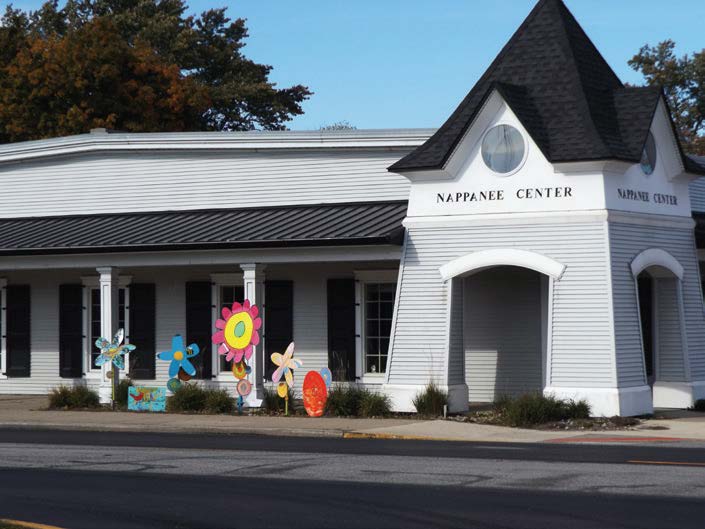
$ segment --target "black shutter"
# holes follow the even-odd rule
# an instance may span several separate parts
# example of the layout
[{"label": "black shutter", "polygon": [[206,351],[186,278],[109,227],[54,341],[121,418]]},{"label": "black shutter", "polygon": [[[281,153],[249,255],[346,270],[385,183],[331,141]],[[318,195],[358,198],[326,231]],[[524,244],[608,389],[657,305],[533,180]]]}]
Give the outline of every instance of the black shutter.
[{"label": "black shutter", "polygon": [[61,378],[80,378],[83,374],[83,288],[81,284],[62,284],[59,288],[59,373]]},{"label": "black shutter", "polygon": [[136,283],[129,286],[129,341],[136,346],[135,352],[130,353],[130,377],[137,379],[155,379],[156,339],[156,304],[155,285],[147,283],[142,284]]},{"label": "black shutter", "polygon": [[355,332],[355,282],[353,278],[347,279],[329,279],[327,286],[328,322],[328,363],[333,375],[333,379],[338,381],[343,380],[351,381],[355,380],[356,337]]},{"label": "black shutter", "polygon": [[6,374],[10,377],[30,377],[31,355],[30,322],[31,317],[30,290],[29,285],[8,285],[6,292],[6,321],[7,367]]},{"label": "black shutter", "polygon": [[271,380],[272,375],[276,367],[271,360],[271,354],[275,352],[284,353],[287,347],[293,340],[293,281],[265,281],[264,329],[265,341],[264,375],[267,380]]},{"label": "black shutter", "polygon": [[200,354],[191,360],[197,371],[196,378],[207,379],[212,378],[212,362],[211,353],[213,329],[211,319],[212,311],[211,282],[186,282],[186,345],[196,343],[200,349]]}]

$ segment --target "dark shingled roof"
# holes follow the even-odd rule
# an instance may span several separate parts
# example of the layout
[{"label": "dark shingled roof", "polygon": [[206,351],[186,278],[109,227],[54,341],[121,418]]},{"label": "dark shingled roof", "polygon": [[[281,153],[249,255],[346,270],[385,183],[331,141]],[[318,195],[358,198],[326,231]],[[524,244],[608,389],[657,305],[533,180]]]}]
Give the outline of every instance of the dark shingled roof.
[{"label": "dark shingled roof", "polygon": [[127,251],[210,249],[340,245],[360,245],[401,244],[403,236],[402,220],[406,217],[407,201],[333,204],[213,210],[20,218],[16,219],[0,219],[0,255],[55,254]]},{"label": "dark shingled roof", "polygon": [[[658,87],[625,87],[607,63],[561,0],[540,0],[533,10],[470,92],[440,129],[422,145],[388,169],[395,172],[438,169],[442,168],[493,90],[497,90],[520,120],[548,160],[553,163],[611,159],[635,163],[639,161],[662,90]],[[705,174],[705,166],[696,171]]]}]

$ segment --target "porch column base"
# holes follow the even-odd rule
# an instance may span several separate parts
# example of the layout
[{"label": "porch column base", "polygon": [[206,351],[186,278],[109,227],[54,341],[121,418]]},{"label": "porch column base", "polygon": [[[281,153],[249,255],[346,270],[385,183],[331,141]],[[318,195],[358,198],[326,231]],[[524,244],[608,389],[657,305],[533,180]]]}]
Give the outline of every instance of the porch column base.
[{"label": "porch column base", "polygon": [[663,408],[672,408],[683,409],[692,407],[695,401],[699,399],[705,398],[705,381],[693,382],[674,382],[656,381],[653,386],[653,403],[654,407]]},{"label": "porch column base", "polygon": [[647,385],[635,387],[623,388],[582,388],[548,387],[544,388],[544,395],[552,395],[561,399],[586,400],[591,408],[591,415],[596,417],[629,416],[647,415],[653,413],[651,388]]},{"label": "porch column base", "polygon": [[[385,384],[381,387],[381,392],[389,396],[392,403],[392,410],[395,412],[417,412],[412,400],[418,395],[425,390],[427,384],[413,385],[407,385]],[[437,386],[442,390],[448,392],[449,401],[448,406],[448,412],[453,413],[467,411],[468,407],[468,388],[466,384],[460,384],[448,386]]]}]

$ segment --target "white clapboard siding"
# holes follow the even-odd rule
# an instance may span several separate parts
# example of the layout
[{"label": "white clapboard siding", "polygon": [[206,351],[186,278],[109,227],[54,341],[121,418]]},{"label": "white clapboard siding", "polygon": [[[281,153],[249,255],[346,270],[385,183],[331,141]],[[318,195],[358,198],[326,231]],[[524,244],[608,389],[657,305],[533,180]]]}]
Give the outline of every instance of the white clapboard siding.
[{"label": "white clapboard siding", "polygon": [[701,177],[691,182],[689,186],[691,207],[694,212],[705,212],[705,178]]},{"label": "white clapboard siding", "polygon": [[498,267],[465,278],[465,323],[464,328],[465,342],[466,376],[470,402],[491,402],[503,395],[514,396],[529,392],[542,390],[542,350],[541,278],[539,273],[520,268]]},{"label": "white clapboard siding", "polygon": [[444,347],[447,324],[446,291],[438,269],[452,260],[475,251],[505,248],[523,249],[548,256],[567,266],[563,278],[555,284],[553,299],[551,385],[568,387],[611,387],[614,383],[610,308],[608,288],[607,237],[605,222],[586,222],[571,221],[562,223],[501,225],[490,223],[465,226],[410,227],[401,275],[400,300],[398,308],[391,364],[390,383],[405,384],[424,384],[430,377],[441,382],[446,351]]},{"label": "white clapboard siding", "polygon": [[407,200],[410,182],[400,175],[387,172],[387,167],[407,153],[405,149],[380,150],[368,149],[336,149],[313,151],[216,152],[139,152],[93,153],[26,161],[21,163],[0,164],[0,218],[18,217],[219,208],[226,208],[384,200]]},{"label": "white clapboard siding", "polygon": [[664,381],[685,381],[685,373],[682,337],[681,317],[678,299],[678,287],[676,278],[657,278],[654,282],[657,305],[657,322],[658,350],[656,354],[658,364],[657,379]]},{"label": "white clapboard siding", "polygon": [[[11,284],[31,284],[32,336],[31,377],[0,379],[0,394],[42,394],[61,384],[74,384],[76,380],[59,378],[59,348],[58,299],[59,285],[63,283],[81,283],[81,276],[97,275],[94,270],[48,272],[13,272],[6,275]],[[296,356],[304,361],[303,369],[295,374],[296,388],[299,393],[305,373],[310,370],[318,370],[328,365],[327,304],[327,279],[334,277],[353,277],[355,265],[342,263],[306,265],[273,265],[267,268],[267,278],[294,281],[294,340],[296,344]],[[170,350],[173,335],[177,333],[185,335],[185,281],[208,281],[212,272],[238,272],[238,267],[234,264],[232,269],[211,269],[204,267],[195,267],[148,269],[122,269],[119,274],[131,276],[133,282],[156,283],[156,351]],[[169,363],[156,360],[156,380],[135,380],[135,385],[166,385]],[[235,380],[232,376],[226,376],[210,384],[234,390]],[[397,263],[387,262],[367,266],[396,269]],[[95,378],[87,380],[90,386],[97,387],[100,380]]]},{"label": "white clapboard siding", "polygon": [[459,278],[451,279],[452,297],[449,343],[448,376],[448,384],[451,385],[465,383],[464,323],[463,319],[464,307],[464,284],[463,279]]},{"label": "white clapboard siding", "polygon": [[634,258],[643,251],[652,248],[660,248],[674,256],[684,268],[682,287],[686,329],[686,335],[692,378],[697,380],[705,377],[705,319],[701,292],[699,271],[693,231],[687,228],[644,226],[621,223],[610,223],[610,245],[612,265],[612,273],[618,379],[621,387],[644,385],[643,355],[641,345],[639,319],[634,281],[630,266]]}]

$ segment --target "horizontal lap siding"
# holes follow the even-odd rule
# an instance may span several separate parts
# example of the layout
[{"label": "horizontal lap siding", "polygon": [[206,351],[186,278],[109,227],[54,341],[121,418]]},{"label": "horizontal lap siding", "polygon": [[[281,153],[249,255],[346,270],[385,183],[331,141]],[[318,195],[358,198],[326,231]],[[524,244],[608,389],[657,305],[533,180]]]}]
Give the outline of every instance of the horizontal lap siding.
[{"label": "horizontal lap siding", "polygon": [[463,309],[464,305],[463,296],[464,284],[462,279],[452,279],[452,300],[450,329],[448,371],[448,385],[465,383],[464,335],[463,322]]},{"label": "horizontal lap siding", "polygon": [[[10,284],[28,284],[31,288],[31,339],[32,349],[31,378],[0,379],[0,394],[43,394],[53,387],[63,384],[72,384],[74,379],[60,379],[59,374],[59,347],[58,302],[59,285],[65,283],[81,283],[81,275],[96,275],[94,271],[84,270],[73,272],[54,271],[50,274],[32,272],[7,274]],[[346,264],[316,265],[272,265],[267,268],[267,278],[294,281],[294,339],[296,343],[296,356],[304,361],[304,366],[295,375],[297,390],[300,391],[305,373],[310,370],[318,370],[328,364],[327,311],[326,281],[330,277],[353,277],[355,266]],[[177,333],[185,335],[185,281],[209,281],[211,272],[237,272],[238,267],[233,266],[231,270],[217,269],[209,270],[204,267],[122,270],[121,274],[132,275],[133,282],[154,283],[156,290],[156,351],[170,350],[173,335]],[[169,362],[156,360],[156,380],[144,381],[136,380],[135,384],[162,385],[167,383]],[[398,262],[356,264],[368,268],[398,268]],[[231,375],[218,384],[234,390],[235,380]],[[97,378],[87,380],[90,386],[97,388],[100,382]]]},{"label": "horizontal lap siding", "polygon": [[552,385],[574,387],[608,387],[613,385],[612,346],[605,229],[604,223],[565,223],[557,224],[486,225],[410,228],[403,270],[390,378],[390,383],[407,384],[425,383],[430,376],[440,381],[445,358],[446,306],[446,292],[438,270],[441,266],[462,255],[481,250],[512,248],[536,252],[553,258],[567,266],[563,279],[555,283],[552,327],[553,356],[550,377]]},{"label": "horizontal lap siding", "polygon": [[685,374],[683,362],[683,349],[677,288],[677,283],[675,279],[660,278],[655,280],[657,307],[658,349],[657,355],[658,363],[658,380],[669,381],[683,381]]},{"label": "horizontal lap siding", "polygon": [[542,389],[541,312],[541,279],[538,273],[519,268],[499,267],[470,276],[466,280],[466,291],[465,308],[467,312],[465,331],[466,380],[468,385],[470,402],[491,402],[503,395],[514,396]]},{"label": "horizontal lap siding", "polygon": [[705,380],[705,320],[700,285],[700,279],[693,230],[684,228],[642,226],[619,223],[610,223],[610,233],[614,298],[615,302],[615,319],[619,381],[622,386],[634,386],[643,384],[643,365],[635,289],[630,264],[639,253],[650,248],[660,248],[674,256],[684,268],[684,276],[682,286],[686,328],[686,336],[691,368],[691,377],[696,380]]},{"label": "horizontal lap siding", "polygon": [[[269,153],[150,153],[94,154],[0,166],[0,180],[3,192],[0,196],[0,217],[14,217],[217,208],[227,208],[381,200],[407,200],[410,185],[403,176],[386,172],[387,167],[400,158],[406,151],[383,152],[370,150],[340,150],[324,152]],[[113,197],[127,197],[124,201]]]},{"label": "horizontal lap siding", "polygon": [[705,178],[699,178],[694,181],[690,183],[689,187],[690,195],[690,199],[692,210],[696,212],[705,212]]}]

